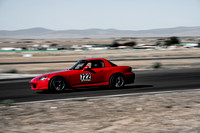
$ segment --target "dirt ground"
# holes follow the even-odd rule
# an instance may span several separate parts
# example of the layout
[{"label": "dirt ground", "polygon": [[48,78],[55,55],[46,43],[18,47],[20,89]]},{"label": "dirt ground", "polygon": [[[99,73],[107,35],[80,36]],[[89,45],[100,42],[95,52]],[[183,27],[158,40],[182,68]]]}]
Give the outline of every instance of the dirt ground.
[{"label": "dirt ground", "polygon": [[[115,64],[123,66],[131,66],[133,69],[133,71],[148,70],[152,70],[153,68],[153,64],[157,62],[161,63],[162,65],[160,69],[168,69],[187,68],[199,68],[200,66],[200,58],[198,59],[187,59],[169,60],[152,60],[142,61],[144,60],[138,61],[140,60],[136,61],[113,61]],[[72,67],[75,63],[56,63],[52,64],[46,63],[42,63],[44,64],[26,64],[6,65],[1,65],[0,68],[0,72],[10,67],[12,68],[10,69],[14,68],[18,70],[18,73],[33,74],[39,74],[50,73],[50,72],[66,70]]]},{"label": "dirt ground", "polygon": [[[27,52],[0,52],[0,62],[15,62],[38,61],[56,61],[63,60],[72,61],[70,60],[76,61],[81,59],[97,57],[110,59],[121,58],[134,58],[161,57],[180,56],[178,57],[185,56],[200,56],[200,49],[190,49],[168,50],[134,50],[129,49],[125,50],[110,50],[88,51],[46,51],[42,52],[37,51]],[[159,62],[162,63],[162,68],[166,68],[169,69],[173,68],[194,67],[200,67],[200,58],[196,58],[194,59],[162,60],[149,60],[125,61],[112,61],[118,65],[127,65],[132,67],[136,70],[140,70],[153,69],[152,66],[155,62]],[[44,63],[42,64],[20,64],[4,65],[0,65],[0,72],[3,72],[5,68],[6,69],[8,68],[12,69],[17,69],[19,74],[20,73],[41,74],[52,72],[55,71],[59,71],[69,69],[75,63]],[[23,55],[28,53],[30,53],[34,56],[30,58],[24,58]]]},{"label": "dirt ground", "polygon": [[75,100],[40,103],[19,104],[10,106],[0,104],[0,128],[2,133],[10,132],[16,132],[47,133],[51,132],[62,133],[88,133],[92,132],[103,133],[119,133],[123,132],[130,133],[136,132],[141,133],[164,133],[200,133],[200,90],[185,92],[175,92],[155,94],[137,95],[121,97],[102,98],[90,99]]},{"label": "dirt ground", "polygon": [[[68,50],[60,51],[20,51],[4,52],[0,52],[0,60],[1,62],[18,61],[32,61],[49,60],[53,59],[54,60],[61,60],[65,59],[68,60],[72,59],[71,60],[79,58],[89,58],[93,57],[108,58],[119,58],[123,56],[124,57],[149,57],[168,56],[177,56],[182,55],[186,56],[195,55],[200,55],[200,49],[173,49],[153,50],[133,49],[123,49],[121,50],[97,50],[77,51],[72,51]],[[32,54],[32,57],[30,58],[24,58],[23,55],[25,54]]]}]

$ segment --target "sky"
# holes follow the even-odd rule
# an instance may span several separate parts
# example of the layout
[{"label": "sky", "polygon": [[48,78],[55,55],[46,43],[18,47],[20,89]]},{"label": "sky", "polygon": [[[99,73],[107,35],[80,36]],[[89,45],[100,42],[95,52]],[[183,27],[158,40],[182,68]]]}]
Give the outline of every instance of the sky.
[{"label": "sky", "polygon": [[169,28],[181,26],[200,26],[200,0],[0,0],[0,30],[14,30],[32,28],[37,27],[41,27],[56,30],[83,29],[89,29],[94,28],[107,29],[132,30],[144,30],[162,28]]}]

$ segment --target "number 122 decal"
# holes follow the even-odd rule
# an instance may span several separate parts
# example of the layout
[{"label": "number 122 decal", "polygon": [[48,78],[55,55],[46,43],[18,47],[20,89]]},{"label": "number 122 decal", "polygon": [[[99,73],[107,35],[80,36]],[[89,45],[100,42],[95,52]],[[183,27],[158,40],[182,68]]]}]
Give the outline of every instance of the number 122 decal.
[{"label": "number 122 decal", "polygon": [[80,80],[83,81],[91,81],[91,74],[89,73],[83,73],[85,74],[80,74]]}]

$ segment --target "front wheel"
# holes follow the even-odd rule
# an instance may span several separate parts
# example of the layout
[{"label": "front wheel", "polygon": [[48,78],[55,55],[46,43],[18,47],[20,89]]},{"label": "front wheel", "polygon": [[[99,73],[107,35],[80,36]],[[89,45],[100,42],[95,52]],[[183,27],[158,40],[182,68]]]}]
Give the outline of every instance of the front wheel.
[{"label": "front wheel", "polygon": [[110,82],[109,85],[110,83],[110,87],[115,88],[120,88],[124,86],[125,85],[125,81],[123,75],[119,74],[114,74],[116,75],[112,75],[109,82]]},{"label": "front wheel", "polygon": [[60,92],[61,92],[65,89],[66,85],[66,83],[64,79],[60,77],[55,77],[51,79],[49,83],[49,87],[51,91]]}]

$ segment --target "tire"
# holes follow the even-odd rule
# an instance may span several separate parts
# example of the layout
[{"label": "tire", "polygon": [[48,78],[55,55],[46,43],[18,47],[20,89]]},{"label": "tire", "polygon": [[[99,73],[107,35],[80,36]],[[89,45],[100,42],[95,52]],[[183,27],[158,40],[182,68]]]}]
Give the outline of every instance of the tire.
[{"label": "tire", "polygon": [[65,78],[59,77],[54,77],[50,80],[49,85],[49,90],[55,92],[63,92],[61,91],[65,90],[66,84],[65,80],[63,79]]},{"label": "tire", "polygon": [[109,86],[112,88],[120,88],[124,86],[125,84],[125,80],[123,75],[119,74],[115,74],[113,75],[112,75],[109,81]]}]

